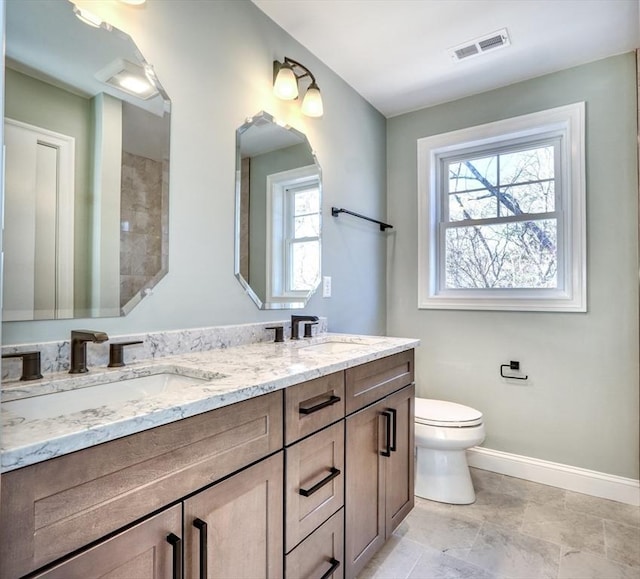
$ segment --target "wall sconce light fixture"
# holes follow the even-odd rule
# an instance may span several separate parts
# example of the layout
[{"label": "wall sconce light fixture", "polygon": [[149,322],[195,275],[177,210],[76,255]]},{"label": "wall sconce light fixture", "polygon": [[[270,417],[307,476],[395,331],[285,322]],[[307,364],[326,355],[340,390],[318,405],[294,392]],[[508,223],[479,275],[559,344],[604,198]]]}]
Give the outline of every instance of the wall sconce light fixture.
[{"label": "wall sconce light fixture", "polygon": [[274,94],[280,98],[286,100],[292,100],[298,98],[299,90],[299,80],[303,78],[308,77],[311,81],[307,89],[303,99],[301,109],[304,115],[315,117],[321,117],[323,114],[323,104],[319,88],[312,73],[303,65],[289,57],[285,57],[283,62],[276,60],[273,63],[274,79]]}]

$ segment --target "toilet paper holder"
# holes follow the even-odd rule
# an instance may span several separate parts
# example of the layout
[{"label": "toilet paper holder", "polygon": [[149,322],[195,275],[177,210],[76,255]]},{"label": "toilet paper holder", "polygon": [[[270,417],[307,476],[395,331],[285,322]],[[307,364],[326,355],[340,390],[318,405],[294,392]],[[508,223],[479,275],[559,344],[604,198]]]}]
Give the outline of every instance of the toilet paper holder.
[{"label": "toilet paper holder", "polygon": [[520,371],[520,365],[519,361],[510,361],[510,364],[504,364],[500,366],[500,373],[501,377],[509,379],[524,380],[528,380],[528,375],[523,376],[509,375],[505,375],[503,371],[504,368],[508,368],[512,370]]}]

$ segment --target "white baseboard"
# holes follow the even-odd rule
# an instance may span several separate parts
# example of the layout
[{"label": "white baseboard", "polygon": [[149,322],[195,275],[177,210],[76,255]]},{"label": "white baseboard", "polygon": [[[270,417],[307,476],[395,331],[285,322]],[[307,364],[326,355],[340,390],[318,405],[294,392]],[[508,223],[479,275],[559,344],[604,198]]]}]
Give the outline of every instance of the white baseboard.
[{"label": "white baseboard", "polygon": [[467,451],[469,465],[473,467],[581,493],[624,503],[640,507],[640,481],[576,467],[479,447],[474,447]]}]

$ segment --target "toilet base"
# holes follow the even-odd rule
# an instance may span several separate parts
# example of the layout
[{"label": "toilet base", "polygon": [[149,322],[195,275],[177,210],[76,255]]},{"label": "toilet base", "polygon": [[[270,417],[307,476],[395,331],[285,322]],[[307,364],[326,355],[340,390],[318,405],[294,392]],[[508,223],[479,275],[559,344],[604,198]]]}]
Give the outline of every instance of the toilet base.
[{"label": "toilet base", "polygon": [[466,457],[466,450],[435,450],[417,446],[415,485],[415,495],[429,500],[451,504],[470,504],[476,501],[475,494]]}]

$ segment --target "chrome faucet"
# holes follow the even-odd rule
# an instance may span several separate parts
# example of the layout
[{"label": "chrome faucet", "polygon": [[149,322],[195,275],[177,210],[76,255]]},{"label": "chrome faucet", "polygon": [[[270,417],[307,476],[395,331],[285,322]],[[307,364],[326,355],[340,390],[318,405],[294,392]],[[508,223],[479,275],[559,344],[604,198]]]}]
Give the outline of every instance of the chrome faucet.
[{"label": "chrome faucet", "polygon": [[107,341],[109,339],[107,334],[99,331],[83,330],[72,330],[71,335],[70,368],[69,373],[73,374],[78,373],[84,373],[88,372],[86,357],[86,346],[87,342],[100,343]]},{"label": "chrome faucet", "polygon": [[316,316],[292,315],[291,318],[291,339],[299,339],[299,323],[305,321],[316,322],[320,319]]}]

